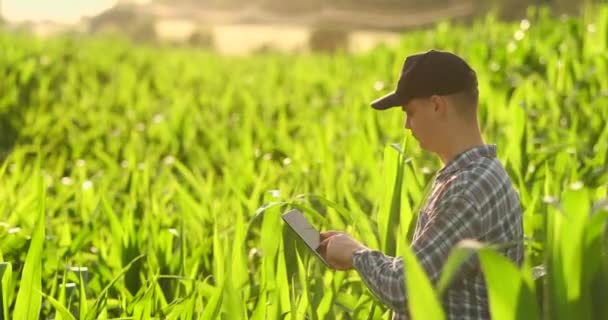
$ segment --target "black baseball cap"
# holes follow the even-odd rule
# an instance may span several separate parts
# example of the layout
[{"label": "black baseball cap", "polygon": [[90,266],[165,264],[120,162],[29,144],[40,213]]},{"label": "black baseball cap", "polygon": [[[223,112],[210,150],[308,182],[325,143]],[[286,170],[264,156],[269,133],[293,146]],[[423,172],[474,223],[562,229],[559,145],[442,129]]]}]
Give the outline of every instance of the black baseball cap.
[{"label": "black baseball cap", "polygon": [[408,56],[405,60],[396,89],[390,93],[373,101],[371,105],[374,109],[383,110],[404,105],[408,103],[411,99],[429,97],[433,95],[447,95],[460,92],[477,87],[477,79],[475,71],[460,57],[452,53],[445,51],[432,50]]}]

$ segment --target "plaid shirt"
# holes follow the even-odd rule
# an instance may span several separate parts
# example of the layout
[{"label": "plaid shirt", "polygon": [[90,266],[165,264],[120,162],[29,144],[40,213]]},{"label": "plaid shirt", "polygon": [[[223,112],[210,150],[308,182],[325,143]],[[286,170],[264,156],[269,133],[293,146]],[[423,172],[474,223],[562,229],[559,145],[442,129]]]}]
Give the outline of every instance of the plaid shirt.
[{"label": "plaid shirt", "polygon": [[[512,185],[510,178],[497,158],[495,145],[481,145],[463,152],[445,166],[437,175],[426,203],[418,218],[411,246],[433,284],[437,283],[443,266],[453,246],[463,239],[474,239],[487,243],[501,243],[517,241],[516,245],[502,249],[502,253],[520,266],[523,259],[523,236],[522,213],[519,197]],[[356,252],[353,257],[353,265],[371,291],[383,302],[393,310],[393,319],[408,319],[407,294],[404,285],[404,274],[402,258],[393,258],[375,250],[366,249]],[[490,319],[487,293],[484,279],[480,269],[478,259],[470,259],[464,265],[442,297],[442,305],[448,319]]]}]

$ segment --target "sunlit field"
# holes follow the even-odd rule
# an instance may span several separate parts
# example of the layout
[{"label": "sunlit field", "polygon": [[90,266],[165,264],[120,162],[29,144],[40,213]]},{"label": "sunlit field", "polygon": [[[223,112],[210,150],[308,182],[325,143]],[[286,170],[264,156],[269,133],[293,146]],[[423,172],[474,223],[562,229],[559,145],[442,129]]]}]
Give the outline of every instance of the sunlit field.
[{"label": "sunlit field", "polygon": [[368,247],[411,258],[407,244],[425,188],[442,164],[432,155],[424,152],[404,128],[404,114],[398,110],[378,112],[368,107],[371,100],[392,90],[405,56],[432,48],[450,50],[464,56],[477,71],[481,95],[480,120],[486,142],[497,144],[499,157],[505,165],[521,197],[525,216],[526,264],[520,269],[482,244],[462,244],[440,284],[430,285],[413,259],[406,259],[412,313],[419,319],[442,318],[436,302],[461,256],[478,250],[489,287],[490,307],[495,319],[608,319],[608,264],[608,6],[591,7],[578,17],[552,18],[547,11],[530,10],[528,19],[506,24],[488,16],[467,27],[443,22],[432,28],[404,34],[396,47],[380,47],[365,53],[308,54],[294,55],[264,53],[235,58],[195,49],[144,46],[107,38],[83,39],[55,38],[42,40],[21,34],[0,32],[0,248],[1,309],[4,319],[388,319],[389,311],[375,300],[355,271],[335,272],[326,268],[298,242],[279,216],[291,208],[300,208],[319,229],[347,230]]}]

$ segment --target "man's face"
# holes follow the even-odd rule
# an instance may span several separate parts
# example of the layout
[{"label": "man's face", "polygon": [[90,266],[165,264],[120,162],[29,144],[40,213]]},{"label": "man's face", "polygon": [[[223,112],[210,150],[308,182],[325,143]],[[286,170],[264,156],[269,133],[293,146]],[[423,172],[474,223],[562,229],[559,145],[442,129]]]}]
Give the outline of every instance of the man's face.
[{"label": "man's face", "polygon": [[428,151],[435,151],[437,146],[435,144],[440,140],[442,126],[440,124],[439,114],[433,101],[427,98],[417,98],[411,100],[406,104],[401,107],[405,113],[405,128],[410,130],[419,143],[422,148]]}]

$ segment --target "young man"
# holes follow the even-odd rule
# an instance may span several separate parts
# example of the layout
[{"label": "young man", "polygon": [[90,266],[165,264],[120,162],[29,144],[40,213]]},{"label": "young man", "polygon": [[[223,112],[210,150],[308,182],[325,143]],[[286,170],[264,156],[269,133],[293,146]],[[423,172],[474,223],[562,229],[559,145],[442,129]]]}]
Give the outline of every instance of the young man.
[{"label": "young man", "polygon": [[[508,175],[496,155],[496,146],[485,144],[482,138],[477,120],[478,91],[476,74],[464,60],[449,52],[432,50],[407,57],[395,91],[372,102],[371,106],[379,111],[401,106],[406,115],[405,128],[410,130],[423,149],[438,154],[444,166],[435,177],[430,195],[426,200],[417,221],[411,247],[434,285],[438,281],[443,266],[452,248],[462,239],[474,239],[487,243],[517,243],[500,251],[520,266],[523,259],[523,237],[522,212],[519,198]],[[321,253],[334,269],[341,270],[356,269],[365,283],[374,294],[393,310],[393,319],[405,319],[409,317],[407,297],[416,291],[405,292],[404,281],[407,271],[403,269],[402,258],[388,256],[379,251],[368,248],[342,232],[331,231],[322,233]],[[448,319],[490,319],[486,287],[482,273],[477,259],[470,259],[462,268],[442,298],[442,304]]]}]

